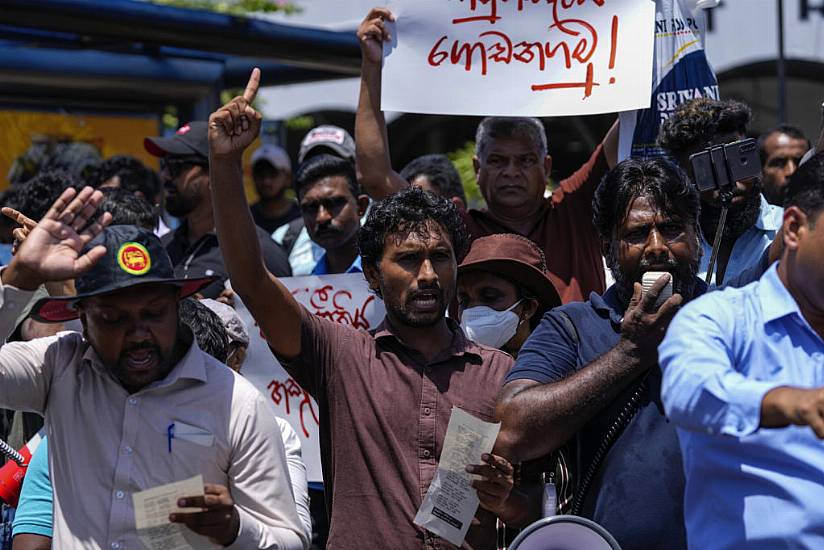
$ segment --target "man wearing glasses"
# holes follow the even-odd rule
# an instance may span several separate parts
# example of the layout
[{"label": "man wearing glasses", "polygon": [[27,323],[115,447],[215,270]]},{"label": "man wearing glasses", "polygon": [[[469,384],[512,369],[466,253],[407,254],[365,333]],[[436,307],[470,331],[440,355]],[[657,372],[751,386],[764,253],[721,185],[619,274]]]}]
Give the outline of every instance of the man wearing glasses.
[{"label": "man wearing glasses", "polygon": [[[208,158],[207,123],[203,121],[194,121],[183,126],[171,137],[145,137],[144,146],[149,153],[161,159],[160,177],[164,190],[166,210],[182,222],[177,229],[163,236],[162,241],[175,267],[175,276],[190,278],[217,276],[220,280],[200,291],[206,298],[218,298],[228,275],[215,232],[211,197]],[[291,272],[286,254],[269,236],[266,232],[258,228],[257,233],[263,261],[269,271],[278,276],[290,276]]]}]

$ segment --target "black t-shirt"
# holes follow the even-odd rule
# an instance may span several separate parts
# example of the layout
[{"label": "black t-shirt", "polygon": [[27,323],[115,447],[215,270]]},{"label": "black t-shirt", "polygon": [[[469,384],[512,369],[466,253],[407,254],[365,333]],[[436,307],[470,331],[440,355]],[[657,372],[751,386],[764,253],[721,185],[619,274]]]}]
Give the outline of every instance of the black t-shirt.
[{"label": "black t-shirt", "polygon": [[259,202],[252,205],[250,208],[255,224],[270,235],[278,228],[301,216],[301,211],[297,202],[293,202],[289,210],[285,213],[276,217],[267,217],[262,210]]},{"label": "black t-shirt", "polygon": [[[208,233],[193,243],[188,242],[186,222],[184,222],[179,228],[163,236],[161,240],[174,265],[176,277],[195,278],[207,276],[219,276],[221,280],[206,287],[199,292],[206,298],[217,298],[224,287],[224,283],[229,278],[219,246],[216,233]],[[264,263],[269,271],[276,276],[281,277],[291,276],[291,270],[286,252],[262,229],[256,228]]]}]

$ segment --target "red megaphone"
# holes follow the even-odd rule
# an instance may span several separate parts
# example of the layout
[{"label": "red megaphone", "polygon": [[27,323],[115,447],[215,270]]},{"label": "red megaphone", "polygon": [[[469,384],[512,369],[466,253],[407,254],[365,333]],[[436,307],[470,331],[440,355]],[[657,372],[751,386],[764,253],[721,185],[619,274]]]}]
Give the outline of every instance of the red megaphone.
[{"label": "red megaphone", "polygon": [[8,505],[12,507],[17,507],[18,502],[21,492],[24,477],[32,456],[42,440],[43,434],[42,429],[18,451],[19,456],[18,458],[22,457],[23,465],[18,464],[14,459],[10,458],[6,464],[0,470],[0,499]]}]

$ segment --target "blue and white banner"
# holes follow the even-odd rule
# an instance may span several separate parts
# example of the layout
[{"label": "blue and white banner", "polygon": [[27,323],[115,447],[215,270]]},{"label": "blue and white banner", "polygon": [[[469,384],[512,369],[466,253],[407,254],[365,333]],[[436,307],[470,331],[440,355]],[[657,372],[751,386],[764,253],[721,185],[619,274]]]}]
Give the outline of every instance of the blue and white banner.
[{"label": "blue and white banner", "polygon": [[624,112],[620,114],[619,158],[637,157],[646,158],[662,156],[663,152],[655,145],[660,126],[675,110],[679,105],[698,97],[720,98],[716,77],[706,58],[703,45],[705,26],[704,9],[717,6],[719,0],[656,0],[655,33],[653,71],[653,90],[649,109]]}]

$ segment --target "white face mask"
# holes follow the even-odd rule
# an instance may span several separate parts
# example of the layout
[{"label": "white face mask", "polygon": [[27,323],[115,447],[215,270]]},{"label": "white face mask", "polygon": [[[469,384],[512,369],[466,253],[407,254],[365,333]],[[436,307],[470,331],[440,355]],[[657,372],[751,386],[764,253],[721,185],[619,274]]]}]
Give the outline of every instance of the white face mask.
[{"label": "white face mask", "polygon": [[517,314],[510,311],[520,304],[522,300],[520,300],[504,311],[498,311],[487,306],[478,306],[467,309],[461,315],[461,327],[469,339],[477,343],[492,347],[499,348],[508,342],[515,334],[521,322]]}]

